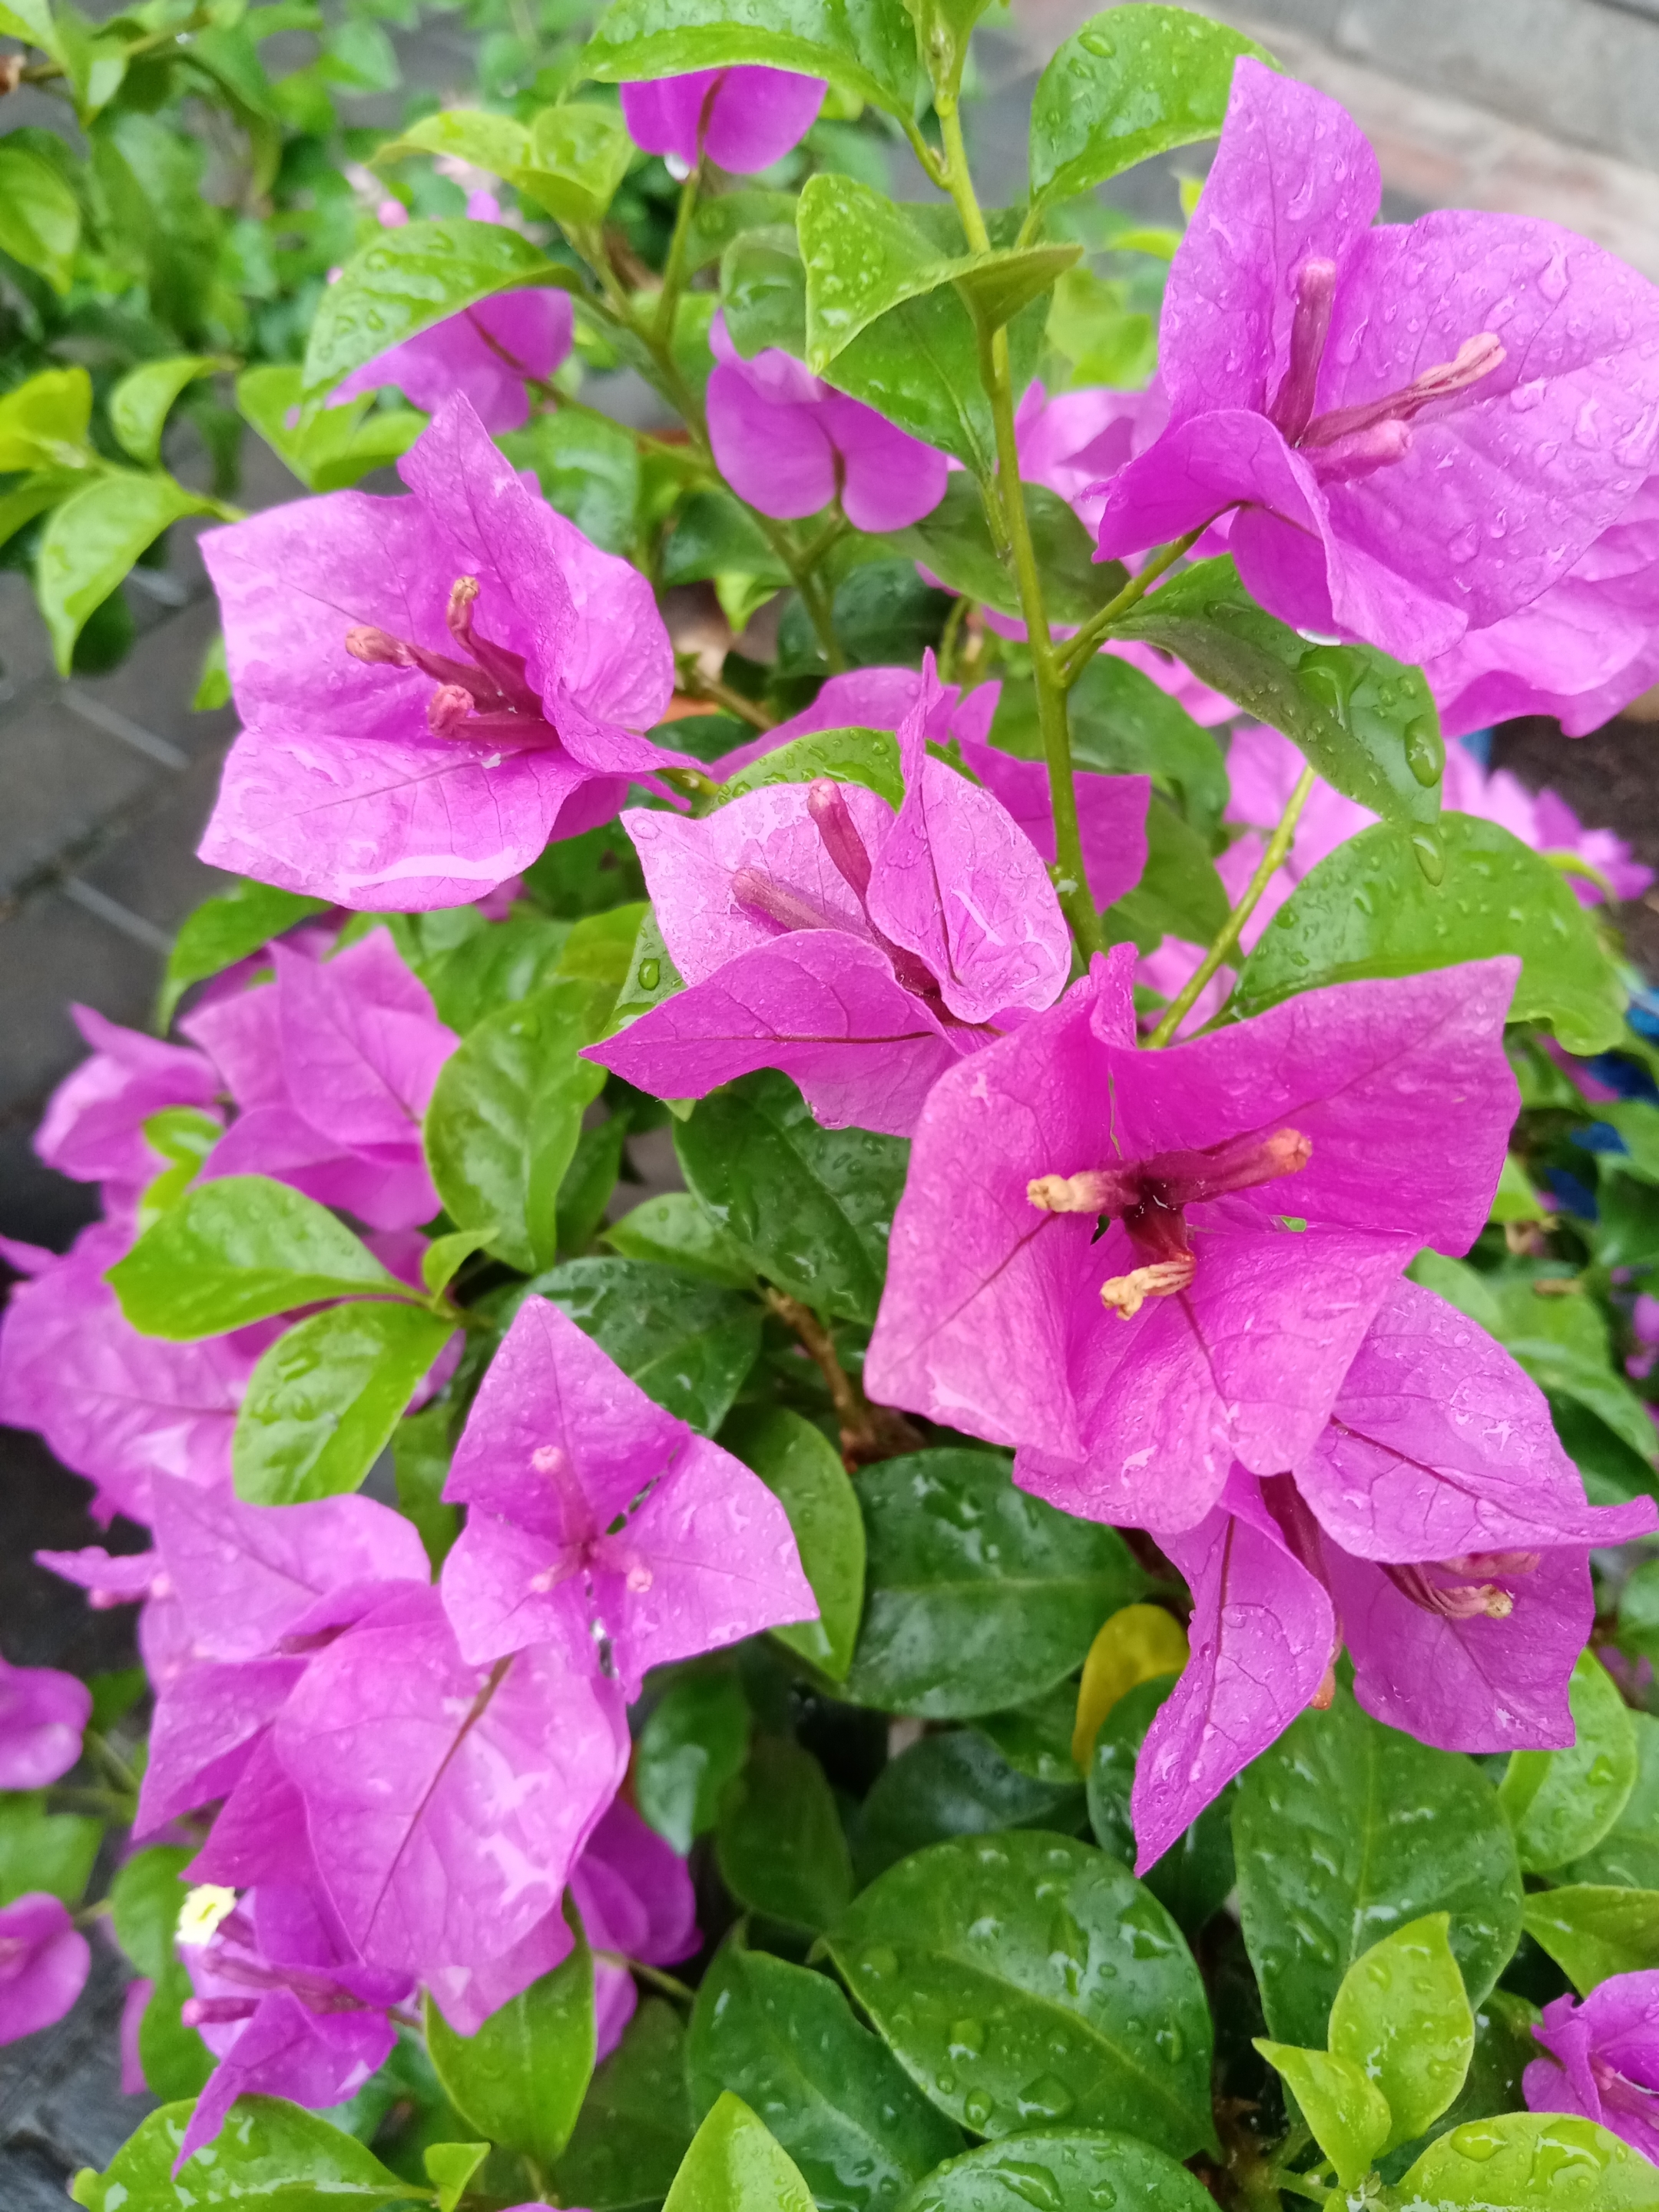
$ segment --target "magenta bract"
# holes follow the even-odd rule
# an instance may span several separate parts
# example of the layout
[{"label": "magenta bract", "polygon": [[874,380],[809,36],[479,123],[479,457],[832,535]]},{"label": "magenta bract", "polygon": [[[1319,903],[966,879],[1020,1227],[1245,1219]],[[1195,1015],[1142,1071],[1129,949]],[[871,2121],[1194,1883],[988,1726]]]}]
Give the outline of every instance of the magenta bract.
[{"label": "magenta bract", "polygon": [[1547,2005],[1533,2034],[1550,2055],[1526,2067],[1522,2090],[1532,2112],[1577,2113],[1610,2130],[1656,2165],[1659,2165],[1659,1972],[1638,1972],[1611,1976],[1581,2001],[1565,1994]]},{"label": "magenta bract", "polygon": [[760,65],[744,64],[623,84],[620,88],[621,106],[630,136],[643,150],[672,158],[687,172],[703,157],[731,173],[750,173],[770,167],[797,143],[815,120],[826,88],[826,81]]},{"label": "magenta bract", "polygon": [[68,1909],[55,1897],[31,1891],[0,1910],[0,2044],[9,2043],[52,2024],[70,2010],[85,1984],[92,1961],[87,1938],[73,1927]]},{"label": "magenta bract", "polygon": [[28,1790],[42,1788],[68,1772],[80,1755],[82,1737],[91,1711],[91,1693],[78,1678],[54,1668],[13,1667],[0,1658],[0,1790]]}]

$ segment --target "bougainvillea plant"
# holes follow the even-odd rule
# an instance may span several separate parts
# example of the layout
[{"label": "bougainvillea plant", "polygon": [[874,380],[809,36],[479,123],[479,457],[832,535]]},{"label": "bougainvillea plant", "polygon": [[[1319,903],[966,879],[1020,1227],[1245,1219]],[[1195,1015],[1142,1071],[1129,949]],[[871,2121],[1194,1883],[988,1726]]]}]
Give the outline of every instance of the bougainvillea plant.
[{"label": "bougainvillea plant", "polygon": [[[349,252],[297,310],[306,347],[261,404],[313,494],[206,531],[237,735],[201,849],[234,878],[179,934],[153,1035],[80,1012],[90,1055],[52,1097],[36,1146],[102,1207],[66,1255],[10,1243],[0,1407],[93,1486],[88,1543],[42,1565],[136,1621],[141,1673],[0,1673],[0,2037],[62,2020],[105,1946],[125,1961],[126,2147],[72,2190],[88,2212],[435,2204],[444,2212],[1091,2212],[1337,2207],[1632,2212],[1659,2204],[1659,1012],[1616,932],[1650,878],[1618,838],[1486,767],[1490,722],[1525,711],[1589,730],[1659,678],[1659,290],[1547,222],[1453,213],[1379,226],[1376,161],[1348,117],[1233,31],[1169,6],[1112,8],[1060,47],[1035,88],[1028,195],[982,207],[963,131],[969,37],[985,0],[617,0],[564,61],[354,149]],[[78,507],[140,478],[85,447],[89,392],[48,362],[0,401],[29,512],[52,511],[38,580],[68,653]],[[1099,191],[1133,163],[1218,137],[1183,232],[1127,228]],[[86,88],[170,47],[143,9],[79,46],[17,0],[0,22]],[[602,405],[621,367],[656,395],[648,432]],[[887,155],[919,166],[933,198],[889,198]]]}]

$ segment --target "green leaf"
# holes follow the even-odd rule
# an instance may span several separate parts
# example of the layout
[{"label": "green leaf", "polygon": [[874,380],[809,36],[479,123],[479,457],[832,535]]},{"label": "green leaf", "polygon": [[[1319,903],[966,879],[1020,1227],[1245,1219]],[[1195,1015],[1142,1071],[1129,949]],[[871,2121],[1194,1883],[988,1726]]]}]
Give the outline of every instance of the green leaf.
[{"label": "green leaf", "polygon": [[257,2208],[257,2212],[319,2212],[319,2207],[370,2208],[407,2201],[411,2185],[386,2168],[366,2147],[317,2116],[274,2098],[246,2095],[237,2100],[212,2148],[194,2156],[174,2183],[171,2172],[193,2108],[191,2102],[173,2103],[149,2114],[101,2176],[85,2168],[75,2177],[71,2195],[88,2212],[221,2212],[221,2208]]},{"label": "green leaf", "polygon": [[1195,563],[1143,600],[1114,633],[1173,651],[1197,676],[1291,738],[1322,779],[1389,821],[1433,823],[1439,815],[1442,744],[1435,702],[1424,676],[1367,645],[1315,645],[1258,607],[1243,588],[1230,555]]},{"label": "green leaf", "polygon": [[[1166,1673],[1136,1683],[1112,1705],[1095,1740],[1087,1784],[1089,1820],[1100,1847],[1132,1866],[1136,1857],[1131,1796],[1141,1747],[1154,1716],[1176,1684],[1176,1676]],[[1194,1936],[1224,1903],[1237,1878],[1231,1820],[1236,1792],[1231,1788],[1202,1809],[1182,1835],[1142,1877],[1188,1936]]]},{"label": "green leaf", "polygon": [[440,1569],[459,1530],[459,1508],[443,1503],[441,1494],[451,1465],[450,1408],[440,1403],[405,1416],[396,1424],[391,1440],[398,1509],[415,1524],[435,1571]]},{"label": "green leaf", "polygon": [[692,1119],[675,1131],[676,1149],[687,1184],[716,1224],[747,1256],[758,1273],[819,1313],[873,1323],[885,1273],[887,1239],[905,1174],[908,1147],[904,1141],[852,1127],[831,1131],[819,1127],[793,1083],[774,1071],[763,1070],[721,1088],[702,1101]]},{"label": "green leaf", "polygon": [[92,381],[84,368],[42,371],[0,397],[0,471],[10,471],[38,468],[84,468],[89,461],[86,449],[92,406]]},{"label": "green leaf", "polygon": [[149,468],[159,465],[161,436],[168,413],[178,397],[191,382],[214,374],[225,365],[216,357],[186,354],[148,362],[128,372],[112,390],[108,403],[111,424],[122,447],[132,459]]},{"label": "green leaf", "polygon": [[444,1291],[469,1256],[487,1244],[495,1230],[493,1224],[484,1224],[479,1228],[453,1231],[437,1237],[429,1243],[421,1257],[421,1278],[425,1289],[434,1297]]},{"label": "green leaf", "polygon": [[337,407],[325,407],[295,420],[302,401],[302,373],[296,363],[265,364],[245,370],[236,380],[237,409],[307,489],[320,492],[350,487],[368,471],[399,459],[425,428],[426,416],[409,409],[376,410],[373,397],[366,394]]},{"label": "green leaf", "polygon": [[758,1737],[744,1769],[723,1794],[716,1832],[716,1853],[722,1880],[738,1902],[775,1921],[816,1933],[834,1923],[852,1896],[854,1882],[849,1851],[833,1796],[817,1759],[790,1738]]},{"label": "green leaf", "polygon": [[116,1936],[125,1954],[140,1974],[155,1979],[162,1973],[173,1955],[173,1935],[181,1906],[187,1893],[185,1870],[195,1853],[191,1847],[153,1845],[134,1852],[117,1871],[111,1884],[109,1899]]},{"label": "green leaf", "polygon": [[55,507],[43,531],[36,559],[36,585],[41,613],[52,639],[56,665],[61,676],[70,674],[75,644],[89,617],[106,600],[141,555],[167,528],[183,516],[211,511],[210,503],[163,473],[146,476],[112,470]]},{"label": "green leaf", "polygon": [[604,550],[623,556],[632,550],[637,535],[641,479],[637,441],[628,429],[596,415],[565,411],[535,415],[523,429],[500,434],[497,441],[516,467],[533,468],[545,499]]},{"label": "green leaf", "polygon": [[1522,1911],[1527,1932],[1565,1972],[1581,1996],[1613,1975],[1651,1970],[1659,1965],[1659,1891],[1586,1883],[1571,1885],[1528,1895]]},{"label": "green leaf", "polygon": [[489,1249],[510,1266],[526,1273],[551,1265],[557,1250],[556,1207],[560,1186],[574,1157],[585,1110],[604,1084],[605,1071],[577,1056],[590,1036],[590,994],[574,979],[551,984],[477,1022],[440,1073],[427,1113],[424,1133],[428,1163],[444,1207],[459,1227],[490,1228]]},{"label": "green leaf", "polygon": [[663,2205],[663,2212],[814,2212],[814,2201],[797,2167],[750,2109],[736,2094],[722,2094],[697,2130]]},{"label": "green leaf", "polygon": [[320,396],[381,352],[482,299],[503,291],[544,284],[578,292],[580,281],[571,270],[550,261],[540,248],[506,225],[451,219],[417,222],[381,234],[348,260],[338,281],[325,289],[318,304],[304,363],[303,390],[307,398]]},{"label": "green leaf", "polygon": [[1472,2004],[1483,2002],[1519,1940],[1522,1888],[1513,1840],[1490,1784],[1468,1759],[1425,1747],[1370,1718],[1344,1689],[1328,1711],[1310,1711],[1242,1773],[1233,1819],[1242,1924],[1261,1985],[1268,2030],[1279,2040],[1311,2047],[1324,2044],[1330,2007],[1347,1968],[1382,1936],[1436,1911],[1449,1913],[1452,1944]]},{"label": "green leaf", "polygon": [[165,1028],[186,990],[250,955],[308,915],[325,910],[325,902],[264,884],[242,879],[197,908],[181,925],[168,957],[158,1008],[158,1022]]},{"label": "green leaf", "polygon": [[1659,1452],[1659,1442],[1644,1403],[1613,1365],[1605,1313],[1593,1299],[1579,1295],[1541,1292],[1524,1278],[1504,1284],[1498,1297],[1495,1333],[1552,1399],[1568,1398],[1586,1407],[1650,1466]]},{"label": "green leaf", "polygon": [[1436,831],[1444,852],[1444,880],[1432,887],[1423,875],[1408,834],[1396,825],[1379,824],[1344,842],[1309,873],[1275,916],[1245,963],[1231,1006],[1240,1015],[1253,1013],[1301,991],[1364,976],[1402,975],[1498,954],[1519,954],[1522,965],[1509,1018],[1547,1022],[1569,1051],[1590,1054],[1615,1045],[1623,1031],[1624,990],[1600,946],[1593,923],[1558,871],[1494,822],[1448,813]]},{"label": "green leaf", "polygon": [[566,226],[591,226],[601,223],[634,157],[635,149],[622,116],[615,108],[592,102],[576,101],[545,108],[535,116],[531,127],[530,162],[511,179],[520,191]]},{"label": "green leaf", "polygon": [[1103,279],[1081,264],[1062,275],[1056,285],[1045,326],[1046,341],[1071,365],[1070,387],[1078,388],[1103,384],[1121,390],[1142,389],[1149,380],[1157,363],[1157,329],[1152,316],[1136,307],[1129,283],[1121,279]]},{"label": "green leaf", "polygon": [[0,496],[0,545],[4,544],[36,516],[76,490],[86,480],[78,471],[47,470],[28,475]]},{"label": "green leaf", "polygon": [[[889,533],[882,542],[921,562],[951,588],[1010,617],[1022,616],[1017,580],[994,546],[978,488],[971,477],[961,472],[952,477],[943,500],[929,514],[903,531]],[[1081,623],[1112,598],[1122,578],[1115,564],[1095,562],[1091,537],[1066,501],[1043,486],[1028,483],[1024,489],[1030,525],[1051,617],[1060,623]]]},{"label": "green leaf", "polygon": [[429,1995],[423,2008],[428,2050],[441,2082],[458,2112],[483,2136],[545,2166],[558,2158],[568,2142],[593,2069],[595,2045],[592,1963],[587,1941],[573,1913],[568,1913],[575,1932],[575,1946],[565,1960],[492,2014],[471,2038],[456,2033]]},{"label": "green leaf", "polygon": [[1077,1686],[1066,1680],[1048,1692],[1001,1712],[977,1717],[974,1726],[1018,1772],[1047,1784],[1075,1788],[1081,1776],[1073,1753],[1078,1698]]},{"label": "green leaf", "polygon": [[1400,2202],[1438,2212],[1651,2212],[1659,2206],[1659,2168],[1593,2122],[1570,2117],[1517,2112],[1466,2124],[1440,2137],[1406,2173],[1395,2192]]},{"label": "green leaf", "polygon": [[1329,2051],[1353,2064],[1381,2094],[1392,2118],[1382,2150],[1412,2141],[1451,2106],[1463,2087],[1474,2050],[1474,2021],[1458,1965],[1448,1939],[1449,1915],[1431,1914],[1395,1930],[1357,1959],[1344,1977],[1331,2008]]},{"label": "green leaf", "polygon": [[720,1442],[753,1470],[777,1496],[787,1513],[804,1570],[819,1605],[819,1620],[775,1628],[774,1636],[836,1681],[844,1680],[850,1665],[863,1604],[866,1540],[858,1498],[839,1454],[819,1430],[798,1414],[779,1406],[737,1408],[721,1430]]},{"label": "green leaf", "polygon": [[693,2125],[685,2075],[684,2031],[673,2009],[661,1999],[648,1996],[641,2002],[617,2051],[596,2071],[569,2143],[550,2178],[560,2202],[599,2212],[657,2212],[692,2139]]},{"label": "green leaf", "polygon": [[1077,2127],[1113,2123],[1181,2158],[1212,2143],[1209,2091],[1212,2030],[1202,1985],[1182,1936],[1163,1908],[1120,1864],[1079,1842],[1030,1832],[938,1844],[892,1868],[862,1893],[830,1936],[830,1949],[849,1988],[915,2081],[940,2109],[977,2133],[997,2138],[1060,2118]]},{"label": "green leaf", "polygon": [[423,2153],[424,2167],[437,2192],[438,2212],[456,2212],[470,2180],[491,2152],[489,2143],[442,2143],[429,2145]]},{"label": "green leaf", "polygon": [[372,158],[375,168],[386,168],[416,155],[428,154],[452,159],[507,179],[529,162],[531,137],[527,126],[504,114],[455,106],[411,121],[398,137],[380,146]]},{"label": "green leaf", "polygon": [[[1091,659],[1071,692],[1069,708],[1074,761],[1079,768],[1109,775],[1149,774],[1157,787],[1174,800],[1184,818],[1207,841],[1219,823],[1231,794],[1224,760],[1215,737],[1139,670],[1118,655],[1101,653]],[[1042,745],[1033,686],[1006,681],[992,727],[992,740],[1022,758],[1041,758]]]},{"label": "green leaf", "polygon": [[1034,203],[1082,194],[1155,154],[1219,135],[1237,58],[1247,53],[1270,63],[1265,50],[1231,28],[1176,7],[1130,4],[1095,16],[1059,47],[1042,72],[1034,96],[1030,131],[1030,182]]},{"label": "green leaf", "polygon": [[0,1793],[0,1908],[9,1905],[27,1892],[41,1891],[73,1907],[79,1904],[90,1878],[105,1827],[101,1820],[81,1815],[47,1813],[45,1791]]},{"label": "green leaf", "polygon": [[1360,2063],[1332,2051],[1304,2049],[1256,2038],[1253,2045],[1285,2080],[1319,2145],[1332,2161],[1340,2187],[1354,2190],[1370,2170],[1389,2136],[1391,2124],[1390,2106]]},{"label": "green leaf", "polygon": [[59,43],[56,33],[50,0],[9,0],[9,4],[0,6],[0,33],[38,48],[53,58],[59,58]]},{"label": "green leaf", "polygon": [[829,79],[834,86],[907,119],[924,88],[910,20],[891,0],[745,0],[740,21],[733,21],[731,0],[614,0],[598,22],[582,59],[591,76],[602,82],[627,82],[752,62]]},{"label": "green leaf", "polygon": [[559,979],[561,962],[571,934],[570,924],[521,908],[497,922],[486,922],[473,908],[464,908],[398,919],[399,948],[432,994],[440,1020],[464,1036],[488,1015],[527,999]]},{"label": "green leaf", "polygon": [[1147,863],[1138,884],[1109,909],[1113,921],[1139,941],[1171,935],[1192,944],[1206,945],[1217,934],[1228,915],[1231,903],[1203,838],[1156,793],[1150,799],[1146,818]]},{"label": "green leaf", "polygon": [[[1616,1884],[1635,1889],[1659,1889],[1659,1719],[1646,1712],[1632,1711],[1629,1717],[1635,1734],[1638,1768],[1632,1791],[1613,1825],[1588,1855],[1574,1860],[1563,1872],[1575,1884]],[[1620,1642],[1626,1644],[1625,1610],[1630,1595],[1627,1583],[1620,1605]]]},{"label": "green leaf", "polygon": [[1018,2203],[1039,2207],[1041,2212],[1120,2206],[1138,2212],[1208,2212],[1214,2201],[1196,2178],[1164,2153],[1133,2136],[1100,2130],[1063,2133],[1038,2129],[1000,2142],[988,2142],[940,2166],[897,2209],[897,2212],[1012,2212]]},{"label": "green leaf", "polygon": [[858,2023],[838,1985],[823,1975],[747,1948],[735,1930],[704,1977],[690,2020],[686,2053],[694,2111],[706,2113],[727,2090],[770,2116],[774,2130],[824,2212],[883,2212],[939,2163],[963,2148],[961,2136],[921,2094],[878,2038]]},{"label": "green leaf", "polygon": [[805,276],[794,227],[793,200],[790,200],[787,224],[768,225],[739,231],[721,256],[720,289],[722,309],[733,345],[744,359],[773,346],[803,358],[805,351]]},{"label": "green leaf", "polygon": [[661,574],[664,584],[676,585],[716,579],[729,574],[741,574],[775,587],[790,582],[789,570],[774,551],[750,513],[733,495],[723,490],[708,489],[694,492],[680,509],[663,550]]},{"label": "green leaf", "polygon": [[733,1289],[753,1289],[755,1274],[744,1256],[688,1192],[672,1192],[645,1200],[605,1230],[604,1239],[625,1258],[663,1263]]},{"label": "green leaf", "polygon": [[885,1765],[860,1807],[852,1831],[855,1866],[861,1883],[870,1882],[890,1866],[931,1844],[957,1837],[985,1835],[1019,1828],[1042,1829],[1072,1836],[1082,1824],[1085,1802],[1076,1781],[1060,1784],[1038,1780],[1016,1769],[978,1730],[963,1729],[929,1734]]},{"label": "green leaf", "polygon": [[695,210],[685,244],[685,267],[690,275],[720,259],[735,240],[744,232],[769,228],[794,229],[797,199],[793,193],[756,187],[741,186],[714,195],[702,196]]},{"label": "green leaf", "polygon": [[629,1127],[625,1115],[614,1114],[595,1126],[583,1129],[559,1189],[556,1213],[557,1244],[562,1253],[581,1254],[593,1241],[618,1180]]},{"label": "green leaf", "polygon": [[232,1443],[233,1479],[237,1495],[249,1504],[279,1506],[356,1491],[388,1442],[412,1395],[454,1331],[454,1321],[407,1304],[355,1300],[311,1316],[284,1334],[260,1356],[238,1413]]},{"label": "green leaf", "polygon": [[53,290],[62,296],[70,290],[81,226],[80,208],[73,192],[53,165],[25,146],[0,143],[0,250],[45,276]]},{"label": "green leaf", "polygon": [[1632,1717],[1604,1667],[1588,1649],[1579,1656],[1569,1689],[1577,1741],[1569,1748],[1550,1751],[1522,1751],[1512,1753],[1498,1793],[1500,1805],[1515,1830],[1517,1854],[1523,1873],[1546,1873],[1592,1850],[1611,1828],[1632,1791],[1639,1763]]},{"label": "green leaf", "polygon": [[322,1206],[287,1186],[259,1176],[226,1177],[192,1189],[152,1227],[106,1275],[131,1326],[145,1334],[181,1342],[214,1336],[304,1305],[368,1293],[410,1298],[415,1295],[389,1273],[353,1233]]},{"label": "green leaf", "polygon": [[869,1562],[865,1618],[845,1692],[854,1701],[934,1719],[993,1712],[1047,1689],[1080,1664],[1103,1619],[1143,1591],[1146,1581],[1116,1530],[1066,1515],[1012,1485],[1006,1457],[988,1451],[950,1447],[892,1459],[866,1470],[858,1486],[866,1524]]},{"label": "green leaf", "polygon": [[896,738],[890,732],[849,727],[844,730],[810,732],[758,757],[720,786],[720,805],[755,790],[786,783],[810,781],[819,777],[861,783],[896,809],[902,804],[903,785]]},{"label": "green leaf", "polygon": [[748,1753],[750,1712],[736,1676],[724,1671],[684,1674],[669,1686],[647,1717],[635,1747],[632,1775],[641,1815],[684,1856],[696,1838],[714,1827],[725,1788],[741,1771]]},{"label": "green leaf", "polygon": [[[685,986],[668,954],[653,911],[648,905],[641,920],[630,957],[630,968],[617,993],[605,1035],[611,1036]],[[678,1110],[690,1113],[690,1102],[682,1102]],[[677,1110],[674,1102],[668,1102],[671,1112]]]},{"label": "green leaf", "polygon": [[762,1318],[754,1302],[666,1267],[632,1260],[592,1257],[573,1260],[535,1280],[532,1287],[556,1303],[656,1401],[704,1434],[714,1434],[723,1422],[759,1351]]}]

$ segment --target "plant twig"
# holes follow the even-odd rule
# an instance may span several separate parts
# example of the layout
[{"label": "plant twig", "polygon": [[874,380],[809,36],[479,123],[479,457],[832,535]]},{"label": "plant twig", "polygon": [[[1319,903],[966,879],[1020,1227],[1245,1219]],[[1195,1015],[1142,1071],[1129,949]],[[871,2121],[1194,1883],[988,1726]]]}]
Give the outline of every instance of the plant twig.
[{"label": "plant twig", "polygon": [[904,1415],[891,1408],[872,1406],[841,1364],[830,1332],[807,1305],[769,1285],[763,1291],[767,1307],[791,1328],[822,1372],[838,1419],[842,1454],[849,1469],[919,1449],[925,1440]]},{"label": "plant twig", "polygon": [[775,727],[775,718],[757,702],[748,698],[720,679],[708,678],[694,666],[682,666],[678,672],[677,690],[688,697],[716,705],[763,732]]},{"label": "plant twig", "polygon": [[1068,689],[1074,684],[1112,628],[1146,596],[1152,587],[1197,542],[1209,525],[1207,521],[1193,531],[1152,552],[1139,571],[1108,605],[1080,627],[1066,647],[1060,663],[1061,680]]}]

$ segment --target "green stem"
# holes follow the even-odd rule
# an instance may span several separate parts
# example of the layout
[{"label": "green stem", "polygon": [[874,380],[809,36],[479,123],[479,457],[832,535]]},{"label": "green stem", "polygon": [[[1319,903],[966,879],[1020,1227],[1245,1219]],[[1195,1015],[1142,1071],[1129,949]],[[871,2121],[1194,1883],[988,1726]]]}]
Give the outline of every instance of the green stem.
[{"label": "green stem", "polygon": [[683,184],[669,252],[664,266],[662,285],[654,320],[654,334],[657,344],[665,346],[672,341],[677,307],[684,285],[684,265],[689,234],[701,186],[702,167],[701,161],[690,172]]},{"label": "green stem", "polygon": [[1237,944],[1240,933],[1291,847],[1298,819],[1317,779],[1312,767],[1304,769],[1259,865],[1239,902],[1233,908],[1188,983],[1170,1005],[1147,1042],[1149,1049],[1167,1046],[1193,1005]]},{"label": "green stem", "polygon": [[948,683],[951,680],[962,630],[974,604],[965,594],[955,599],[946,619],[937,653],[939,673],[941,683]]},{"label": "green stem", "polygon": [[694,665],[677,670],[677,688],[689,696],[708,701],[763,733],[775,726],[775,718],[756,701],[748,698],[720,679],[707,678]]},{"label": "green stem", "polygon": [[46,1793],[52,1808],[87,1814],[130,1825],[137,1812],[137,1796],[121,1792],[74,1785],[50,1784]]},{"label": "green stem", "polygon": [[[999,506],[1013,562],[1031,657],[1040,728],[1048,778],[1056,850],[1055,883],[1060,901],[1085,962],[1106,945],[1100,917],[1089,889],[1083,858],[1069,736],[1066,684],[1052,636],[1020,477],[1015,422],[1015,406],[1006,329],[980,335],[981,378],[991,405],[999,457],[995,495],[982,485],[994,536]],[[971,182],[957,103],[941,94],[938,106],[948,166],[946,180],[969,248],[977,253],[990,251],[991,240]]]},{"label": "green stem", "polygon": [[139,1790],[139,1778],[103,1735],[89,1729],[83,1737],[83,1748],[89,1759],[100,1769],[117,1791],[136,1798]]},{"label": "green stem", "polygon": [[683,1982],[655,1967],[617,1952],[601,1950],[593,1954],[595,1960],[627,1969],[675,2001],[690,2005],[696,2002],[696,1991]]},{"label": "green stem", "polygon": [[1061,679],[1068,689],[1075,683],[1110,629],[1146,596],[1152,587],[1195,543],[1208,526],[1207,523],[1153,552],[1139,571],[1109,603],[1080,628],[1066,647],[1061,661]]}]

